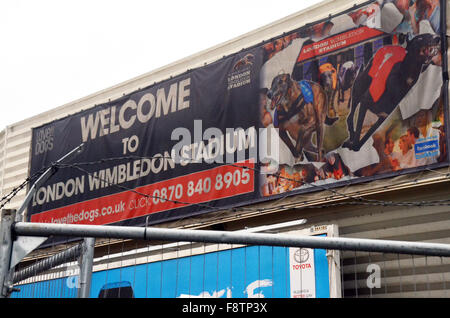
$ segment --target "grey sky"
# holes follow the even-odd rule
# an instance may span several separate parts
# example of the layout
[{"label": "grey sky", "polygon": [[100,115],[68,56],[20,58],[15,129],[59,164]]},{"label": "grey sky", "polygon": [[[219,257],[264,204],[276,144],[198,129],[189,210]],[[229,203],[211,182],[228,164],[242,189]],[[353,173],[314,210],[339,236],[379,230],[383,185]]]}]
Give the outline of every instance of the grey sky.
[{"label": "grey sky", "polygon": [[118,1],[94,0],[1,0],[0,5],[0,38],[2,43],[0,53],[0,85],[1,103],[0,130],[16,122],[107,88],[246,33],[320,2],[320,1],[267,0],[249,1],[229,0],[220,2],[203,0],[188,1],[174,0],[155,1],[125,0]]}]

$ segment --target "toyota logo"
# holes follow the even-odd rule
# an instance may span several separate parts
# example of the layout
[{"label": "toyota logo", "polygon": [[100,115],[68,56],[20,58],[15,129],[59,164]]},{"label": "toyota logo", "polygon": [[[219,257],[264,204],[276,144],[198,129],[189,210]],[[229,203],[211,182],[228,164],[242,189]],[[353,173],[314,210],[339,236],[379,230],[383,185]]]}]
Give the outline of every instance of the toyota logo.
[{"label": "toyota logo", "polygon": [[309,252],[307,249],[303,249],[299,248],[294,254],[294,258],[297,263],[303,263],[307,261],[308,261],[309,257]]}]

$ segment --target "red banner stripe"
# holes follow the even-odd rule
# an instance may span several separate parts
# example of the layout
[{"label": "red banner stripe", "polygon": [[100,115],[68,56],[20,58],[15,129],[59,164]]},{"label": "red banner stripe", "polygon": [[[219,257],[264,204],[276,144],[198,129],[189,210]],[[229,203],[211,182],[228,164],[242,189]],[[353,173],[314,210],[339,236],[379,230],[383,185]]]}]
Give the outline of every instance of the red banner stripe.
[{"label": "red banner stripe", "polygon": [[[231,165],[227,165],[171,179],[137,188],[132,191],[127,191],[94,199],[32,215],[31,222],[76,224],[88,224],[97,225],[108,224],[143,216],[153,213],[175,209],[195,204],[199,204],[225,198],[253,192],[254,188],[254,163],[244,162]],[[250,167],[248,169],[240,167]]]}]

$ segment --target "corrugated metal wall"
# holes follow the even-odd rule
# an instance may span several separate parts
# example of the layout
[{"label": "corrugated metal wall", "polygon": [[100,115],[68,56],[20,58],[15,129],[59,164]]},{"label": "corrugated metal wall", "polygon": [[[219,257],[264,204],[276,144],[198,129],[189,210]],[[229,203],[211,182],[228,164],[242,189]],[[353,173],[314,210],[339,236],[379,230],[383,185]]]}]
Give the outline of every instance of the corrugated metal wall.
[{"label": "corrugated metal wall", "polygon": [[[1,196],[4,197],[27,178],[31,136],[31,128],[120,96],[140,88],[211,61],[305,24],[351,7],[355,2],[344,0],[331,0],[305,11],[293,15],[266,27],[246,34],[239,38],[116,86],[105,90],[5,128],[0,134],[0,174]],[[450,206],[418,206],[412,207],[384,206],[342,206],[342,207],[294,211],[285,211],[239,219],[224,223],[225,229],[234,229],[246,226],[268,224],[302,218],[308,219],[307,227],[323,224],[338,224],[339,236],[350,237],[450,243]],[[447,259],[389,255],[372,255],[360,253],[346,252],[342,256],[344,297],[365,296],[414,296],[423,297],[448,296],[446,290],[450,283],[450,265]],[[414,187],[382,194],[378,194],[376,198],[381,200],[414,201],[450,198],[450,189],[447,181],[420,187]],[[370,263],[378,263],[383,265],[383,284],[381,289],[367,290],[365,281],[367,277],[366,267]],[[19,207],[26,193],[23,189],[5,208],[15,208]],[[419,175],[418,179],[428,177],[437,172],[428,172]],[[445,176],[448,171],[444,169],[436,173]],[[175,221],[171,226],[178,226]]]}]

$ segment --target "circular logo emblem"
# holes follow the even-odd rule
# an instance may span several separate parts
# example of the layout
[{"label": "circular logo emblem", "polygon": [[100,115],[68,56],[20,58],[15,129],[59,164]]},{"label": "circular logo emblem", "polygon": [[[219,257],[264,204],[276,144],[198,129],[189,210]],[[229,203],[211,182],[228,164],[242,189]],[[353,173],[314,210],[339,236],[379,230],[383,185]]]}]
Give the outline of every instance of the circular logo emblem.
[{"label": "circular logo emblem", "polygon": [[309,258],[309,252],[307,249],[303,249],[299,248],[294,254],[294,258],[297,263],[302,263],[306,262]]}]

